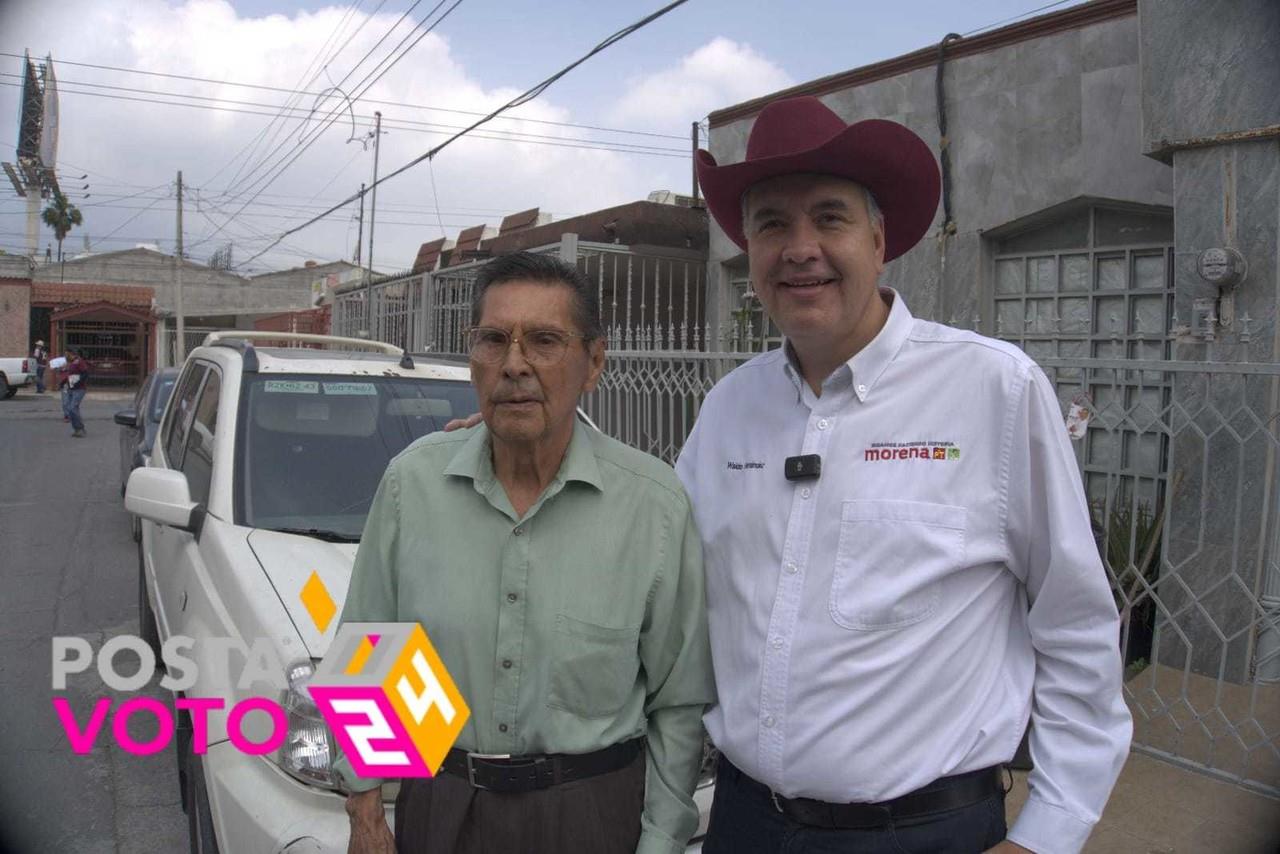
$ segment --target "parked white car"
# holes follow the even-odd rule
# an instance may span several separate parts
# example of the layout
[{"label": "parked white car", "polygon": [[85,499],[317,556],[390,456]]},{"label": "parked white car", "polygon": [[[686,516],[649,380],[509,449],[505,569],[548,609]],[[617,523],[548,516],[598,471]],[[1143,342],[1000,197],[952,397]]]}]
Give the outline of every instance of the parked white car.
[{"label": "parked white car", "polygon": [[0,359],[0,399],[7,399],[13,397],[21,387],[28,385],[32,382],[35,374],[36,367],[34,359],[23,357],[6,357]]},{"label": "parked white car", "polygon": [[[247,645],[264,638],[288,677],[289,689],[278,699],[288,713],[289,733],[278,752],[253,757],[235,749],[228,739],[225,714],[209,715],[207,754],[191,753],[191,719],[180,710],[176,747],[183,807],[188,814],[192,852],[346,852],[348,831],[342,793],[331,766],[335,744],[304,687],[335,634],[336,618],[321,633],[301,602],[300,593],[314,570],[340,610],[367,511],[386,464],[410,442],[478,409],[467,366],[403,354],[398,348],[359,340],[294,334],[229,332],[213,334],[188,357],[165,412],[148,466],[130,473],[125,506],[143,519],[139,551],[141,635],[157,646],[172,636],[192,636],[200,675],[186,697],[220,697],[227,708],[264,690],[233,685],[244,660],[232,660],[230,679],[219,671],[207,638],[232,638]],[[269,341],[304,343],[330,349],[257,346]],[[384,787],[388,820],[393,820],[394,786]],[[698,793],[705,826],[710,790]]]}]

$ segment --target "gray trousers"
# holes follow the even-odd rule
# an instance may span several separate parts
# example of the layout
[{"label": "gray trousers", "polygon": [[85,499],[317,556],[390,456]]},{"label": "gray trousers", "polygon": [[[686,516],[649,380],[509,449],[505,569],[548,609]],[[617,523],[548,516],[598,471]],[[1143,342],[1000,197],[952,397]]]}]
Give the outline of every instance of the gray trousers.
[{"label": "gray trousers", "polygon": [[633,854],[638,843],[645,791],[646,751],[642,751],[630,765],[617,771],[544,789],[518,793],[498,793],[474,788],[460,777],[443,773],[433,779],[403,778],[395,812],[395,835],[398,854],[617,854]]}]

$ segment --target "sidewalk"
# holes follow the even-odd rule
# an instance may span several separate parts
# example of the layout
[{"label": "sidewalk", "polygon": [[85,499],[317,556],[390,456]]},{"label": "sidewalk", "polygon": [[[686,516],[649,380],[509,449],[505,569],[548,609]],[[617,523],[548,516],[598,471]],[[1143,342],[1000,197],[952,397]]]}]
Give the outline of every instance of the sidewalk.
[{"label": "sidewalk", "polygon": [[[1280,849],[1280,802],[1224,782],[1136,753],[1131,753],[1102,817],[1085,849],[1088,854],[1249,854],[1276,854]],[[1018,772],[1007,800],[1007,813],[1011,824],[1027,797],[1026,773]]]},{"label": "sidewalk", "polygon": [[[60,408],[60,391],[56,388],[47,387],[43,394],[36,393],[35,386],[31,384],[20,388],[16,395],[8,400],[13,401],[33,403],[43,401],[56,410]],[[86,394],[86,401],[132,401],[136,394],[136,386],[126,388],[91,388]]]}]

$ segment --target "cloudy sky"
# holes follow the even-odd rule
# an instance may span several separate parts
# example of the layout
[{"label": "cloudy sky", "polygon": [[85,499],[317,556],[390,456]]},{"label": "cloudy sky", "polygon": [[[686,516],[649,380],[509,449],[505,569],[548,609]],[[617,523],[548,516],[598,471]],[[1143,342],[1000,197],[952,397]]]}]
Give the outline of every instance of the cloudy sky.
[{"label": "cloudy sky", "polygon": [[[147,243],[174,250],[176,172],[182,169],[185,189],[184,237],[188,256],[201,261],[229,242],[241,271],[288,268],[308,259],[352,258],[357,232],[355,203],[289,237],[254,260],[274,239],[358,190],[373,174],[372,122],[375,109],[384,117],[379,169],[384,176],[564,66],[616,31],[663,6],[662,0],[411,0],[185,0],[79,0],[69,3],[0,1],[0,160],[14,159],[22,53],[52,54],[61,95],[59,180],[84,213],[85,225],[67,238],[66,251],[107,251]],[[1050,5],[1055,11],[1079,0],[902,0],[890,4],[853,0],[692,0],[572,71],[543,95],[378,188],[374,265],[385,272],[409,267],[421,242],[535,206],[560,218],[646,197],[654,189],[690,190],[690,126],[713,110],[792,85],[934,44],[947,32],[970,33]],[[22,251],[25,206],[5,180],[0,185],[0,249]]]}]

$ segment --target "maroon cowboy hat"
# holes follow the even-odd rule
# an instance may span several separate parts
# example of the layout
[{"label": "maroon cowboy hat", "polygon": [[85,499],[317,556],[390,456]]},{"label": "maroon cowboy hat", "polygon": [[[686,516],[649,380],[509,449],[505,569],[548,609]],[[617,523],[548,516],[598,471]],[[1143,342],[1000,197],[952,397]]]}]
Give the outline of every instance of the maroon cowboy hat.
[{"label": "maroon cowboy hat", "polygon": [[929,146],[911,130],[895,122],[871,118],[848,125],[816,97],[806,96],[775,101],[764,108],[756,119],[748,140],[745,161],[720,167],[708,151],[698,150],[695,169],[709,210],[730,239],[745,251],[748,247],[742,224],[741,196],[753,185],[768,178],[791,173],[830,174],[857,182],[873,194],[883,214],[885,230],[885,262],[900,256],[917,243],[932,223],[940,195],[940,172]]}]

